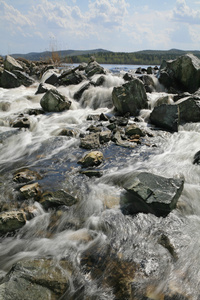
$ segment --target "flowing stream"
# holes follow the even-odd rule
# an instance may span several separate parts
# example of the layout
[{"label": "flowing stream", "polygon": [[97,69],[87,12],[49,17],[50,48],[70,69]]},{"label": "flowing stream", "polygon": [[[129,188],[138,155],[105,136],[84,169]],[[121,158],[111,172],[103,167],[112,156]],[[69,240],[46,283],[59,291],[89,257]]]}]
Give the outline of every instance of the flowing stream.
[{"label": "flowing stream", "polygon": [[[200,238],[200,167],[192,163],[194,155],[200,148],[200,124],[192,123],[179,127],[179,131],[173,134],[160,130],[153,130],[154,137],[149,138],[151,144],[155,144],[158,147],[149,147],[146,143],[133,149],[117,146],[112,143],[102,146],[100,150],[104,153],[105,161],[100,168],[103,174],[100,178],[89,178],[79,173],[80,166],[77,162],[87,151],[79,147],[80,141],[78,135],[74,137],[59,136],[58,131],[63,128],[70,128],[82,134],[93,121],[87,121],[87,115],[105,113],[112,115],[112,109],[109,105],[113,86],[121,85],[124,81],[120,76],[108,74],[104,85],[100,87],[92,87],[85,92],[80,102],[76,102],[73,98],[73,94],[79,89],[81,85],[65,87],[59,87],[58,90],[67,96],[73,102],[70,110],[60,113],[49,113],[29,116],[31,125],[29,129],[19,129],[10,127],[10,122],[20,114],[31,108],[40,108],[41,95],[35,95],[38,86],[38,82],[28,88],[22,86],[14,89],[0,89],[0,201],[11,206],[16,201],[18,192],[12,178],[15,171],[25,167],[39,172],[42,176],[40,183],[45,190],[53,190],[66,188],[77,196],[80,202],[79,206],[66,208],[51,231],[51,225],[55,211],[45,211],[38,202],[32,203],[34,218],[30,219],[16,234],[1,237],[0,250],[0,274],[2,279],[14,264],[24,258],[47,257],[52,257],[58,260],[68,256],[79,270],[80,256],[85,250],[104,243],[111,245],[116,253],[122,253],[125,261],[133,261],[141,266],[141,276],[137,281],[138,289],[143,289],[150,284],[156,286],[157,295],[171,286],[172,290],[179,291],[194,300],[200,299]],[[135,170],[146,171],[167,177],[184,178],[184,189],[176,207],[166,218],[159,218],[151,214],[124,215],[117,204],[106,210],[105,203],[118,203],[122,190],[112,184],[113,178],[125,178],[128,173]],[[84,278],[87,283],[84,295],[97,295],[95,299],[115,299],[111,291],[98,285],[95,281]],[[177,256],[176,261],[166,248],[157,241],[160,231],[167,236]],[[144,129],[150,129],[147,122],[150,109],[141,111],[142,125]],[[155,99],[160,94],[156,92],[148,95],[149,107],[152,107]],[[82,241],[88,237],[89,233],[93,235],[92,241],[87,243]],[[71,294],[75,293],[76,288],[71,286]]]}]

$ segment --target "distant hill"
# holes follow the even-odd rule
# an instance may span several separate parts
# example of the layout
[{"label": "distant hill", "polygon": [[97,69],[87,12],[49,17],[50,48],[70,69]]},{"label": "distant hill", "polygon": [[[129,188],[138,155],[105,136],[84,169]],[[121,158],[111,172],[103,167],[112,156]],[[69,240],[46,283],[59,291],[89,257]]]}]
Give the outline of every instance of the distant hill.
[{"label": "distant hill", "polygon": [[83,55],[91,55],[97,53],[103,53],[110,52],[110,51],[102,49],[95,49],[91,50],[65,50],[53,51],[37,52],[33,52],[25,54],[18,54],[20,53],[15,54],[11,54],[12,57],[17,58],[24,58],[28,60],[35,61],[37,61],[47,59],[52,57],[52,52],[56,52],[56,54],[61,58],[59,59],[63,59],[67,57]]},{"label": "distant hill", "polygon": [[179,56],[183,55],[187,53],[191,53],[200,58],[200,51],[196,50],[197,51],[192,51],[188,50],[188,51],[176,49],[164,50],[145,50],[134,52],[114,52],[102,49],[95,49],[91,50],[69,50],[51,51],[47,51],[38,53],[34,52],[26,54],[10,54],[15,58],[19,58],[19,57],[34,61],[44,60],[46,59],[53,58],[54,54],[61,62],[78,63],[86,62],[87,63],[90,59],[91,55],[95,56],[96,61],[101,64],[122,64],[145,65],[160,65],[163,60],[168,60],[175,59]]}]

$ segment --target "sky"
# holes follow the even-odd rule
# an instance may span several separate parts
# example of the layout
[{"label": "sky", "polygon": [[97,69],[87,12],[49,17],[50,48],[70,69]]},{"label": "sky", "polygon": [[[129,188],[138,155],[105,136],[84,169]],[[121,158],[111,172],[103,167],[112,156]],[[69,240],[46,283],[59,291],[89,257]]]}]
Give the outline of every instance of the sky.
[{"label": "sky", "polygon": [[117,52],[133,52],[143,50],[168,50],[174,48],[184,50],[200,50],[200,0],[101,0],[0,0],[0,55],[19,53],[26,54],[24,53],[63,50],[87,50],[100,48]]}]

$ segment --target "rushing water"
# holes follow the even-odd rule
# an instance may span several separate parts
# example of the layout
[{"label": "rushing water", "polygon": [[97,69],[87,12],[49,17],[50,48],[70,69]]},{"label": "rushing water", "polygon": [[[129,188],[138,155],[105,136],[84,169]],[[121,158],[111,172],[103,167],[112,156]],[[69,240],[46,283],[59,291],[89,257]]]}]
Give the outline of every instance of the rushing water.
[{"label": "rushing water", "polygon": [[[34,218],[30,220],[15,235],[2,238],[0,246],[0,275],[4,277],[13,264],[24,258],[45,257],[54,257],[58,260],[63,257],[70,257],[78,270],[80,254],[90,247],[105,243],[110,244],[117,253],[122,253],[125,261],[133,261],[141,265],[141,272],[144,276],[138,280],[138,288],[142,290],[149,281],[155,286],[157,293],[164,291],[171,285],[174,290],[180,291],[194,299],[199,299],[200,289],[200,236],[200,166],[192,164],[193,156],[200,148],[200,124],[187,124],[179,128],[179,132],[173,134],[157,130],[151,140],[158,147],[151,147],[145,145],[132,149],[123,148],[110,144],[101,148],[107,161],[100,167],[103,174],[102,178],[89,178],[78,173],[80,167],[77,162],[87,150],[79,148],[79,138],[58,136],[59,130],[67,127],[84,133],[88,127],[89,123],[86,119],[89,114],[108,113],[112,116],[112,108],[106,108],[111,100],[112,88],[124,82],[121,76],[108,74],[104,85],[100,87],[92,87],[86,91],[79,103],[73,100],[73,95],[81,86],[58,87],[58,90],[64,94],[73,102],[69,111],[29,116],[31,124],[30,129],[18,129],[9,127],[10,121],[29,108],[40,108],[41,95],[35,95],[39,82],[28,88],[22,86],[14,89],[0,89],[0,200],[11,205],[17,198],[16,186],[13,181],[13,175],[16,169],[27,167],[40,173],[43,177],[41,184],[44,188],[52,190],[63,188],[73,191],[80,200],[80,204],[77,208],[72,207],[63,212],[54,230],[49,230],[53,211],[45,212],[38,202],[34,203]],[[123,215],[118,205],[114,206],[110,209],[105,209],[105,203],[113,201],[117,203],[120,197],[121,189],[112,184],[113,178],[126,178],[126,174],[135,170],[146,171],[167,177],[184,178],[185,182],[183,192],[178,203],[178,207],[165,218],[159,218],[150,214],[146,215],[141,213],[135,216]],[[88,285],[85,291],[87,295],[96,294],[98,299],[115,299],[111,292],[100,288],[92,281],[85,280]],[[168,236],[178,258],[174,261],[167,249],[157,242],[160,231]],[[147,121],[150,110],[141,111],[142,125],[145,129],[149,128]],[[93,241],[88,244],[81,242],[88,233],[93,233]],[[151,108],[158,93],[148,94]],[[98,101],[100,108],[93,110]]]}]

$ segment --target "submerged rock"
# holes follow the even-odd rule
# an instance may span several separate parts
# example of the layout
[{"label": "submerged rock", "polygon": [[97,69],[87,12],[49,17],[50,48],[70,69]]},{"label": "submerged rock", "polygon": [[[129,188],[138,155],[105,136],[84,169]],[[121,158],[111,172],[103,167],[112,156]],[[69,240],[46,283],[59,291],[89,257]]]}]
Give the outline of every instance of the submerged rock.
[{"label": "submerged rock", "polygon": [[181,194],[183,189],[184,181],[180,179],[167,178],[150,173],[144,172],[139,173],[133,173],[128,176],[126,182],[122,185],[127,192],[122,199],[121,203],[122,209],[128,213],[133,214],[140,212],[147,213],[152,213],[157,216],[161,216],[165,217],[175,208],[178,200]]},{"label": "submerged rock", "polygon": [[18,183],[26,183],[32,181],[38,180],[42,178],[39,173],[38,173],[35,171],[33,171],[29,169],[24,169],[17,171],[14,175],[13,180]]},{"label": "submerged rock", "polygon": [[41,99],[40,102],[40,104],[44,111],[49,112],[60,112],[66,110],[68,110],[71,104],[71,100],[70,102],[64,95],[60,94],[57,90],[53,89],[49,89]]},{"label": "submerged rock", "polygon": [[136,78],[118,87],[114,87],[112,94],[112,99],[114,107],[115,107],[120,114],[125,115],[123,114],[129,113],[132,115],[138,115],[139,111],[144,108],[147,108],[147,97],[145,89],[143,82],[139,79]]},{"label": "submerged rock", "polygon": [[92,133],[88,135],[87,135],[83,138],[81,138],[80,148],[81,147],[87,149],[94,149],[100,147],[100,140],[99,133]]},{"label": "submerged rock", "polygon": [[40,203],[45,209],[50,209],[48,208],[63,206],[63,205],[67,206],[71,206],[77,203],[78,201],[79,200],[68,193],[64,190],[57,190],[59,191],[46,192],[42,194],[41,198]]},{"label": "submerged rock", "polygon": [[26,222],[26,218],[24,212],[22,211],[7,211],[9,212],[4,212],[0,213],[0,234],[5,234],[19,229],[24,226]]}]

